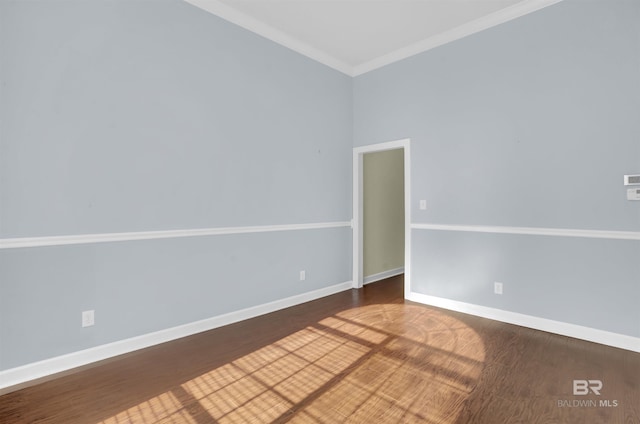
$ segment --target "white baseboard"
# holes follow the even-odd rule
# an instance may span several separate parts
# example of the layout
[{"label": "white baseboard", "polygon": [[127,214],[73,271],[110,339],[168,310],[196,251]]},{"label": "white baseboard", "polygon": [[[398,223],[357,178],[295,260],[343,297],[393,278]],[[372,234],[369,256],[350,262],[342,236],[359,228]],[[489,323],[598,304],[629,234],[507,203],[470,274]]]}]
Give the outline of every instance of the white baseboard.
[{"label": "white baseboard", "polygon": [[452,300],[413,292],[409,292],[405,297],[409,300],[420,303],[507,323],[576,338],[636,352],[640,352],[640,338],[630,336],[548,319],[477,305]]},{"label": "white baseboard", "polygon": [[0,372],[0,395],[41,382],[55,375],[113,357],[156,345],[262,315],[334,294],[352,288],[352,282],[350,281],[286,298],[183,325],[79,351],[10,369]]},{"label": "white baseboard", "polygon": [[363,284],[367,284],[382,280],[388,278],[396,276],[404,273],[404,267],[394,269],[385,271],[368,276],[364,277]]}]

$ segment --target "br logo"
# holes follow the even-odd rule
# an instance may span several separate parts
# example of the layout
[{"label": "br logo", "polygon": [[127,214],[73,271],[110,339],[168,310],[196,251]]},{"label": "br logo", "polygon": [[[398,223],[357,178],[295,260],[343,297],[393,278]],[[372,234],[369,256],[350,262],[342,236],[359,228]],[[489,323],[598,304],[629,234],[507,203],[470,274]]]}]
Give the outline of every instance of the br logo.
[{"label": "br logo", "polygon": [[573,395],[587,395],[590,391],[596,395],[600,395],[600,391],[603,386],[602,380],[573,380]]}]

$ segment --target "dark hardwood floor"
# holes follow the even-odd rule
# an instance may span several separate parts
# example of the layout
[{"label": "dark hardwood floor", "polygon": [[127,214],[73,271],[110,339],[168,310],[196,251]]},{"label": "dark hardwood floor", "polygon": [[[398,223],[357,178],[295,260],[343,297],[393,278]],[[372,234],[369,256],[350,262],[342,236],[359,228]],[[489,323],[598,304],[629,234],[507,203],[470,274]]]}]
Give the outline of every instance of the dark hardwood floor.
[{"label": "dark hardwood floor", "polygon": [[[160,423],[428,423],[475,423],[640,424],[640,354],[403,301],[401,276],[266,315],[133,353],[0,397],[0,424],[29,423],[91,424]],[[573,395],[573,380],[601,380],[600,394]]]}]

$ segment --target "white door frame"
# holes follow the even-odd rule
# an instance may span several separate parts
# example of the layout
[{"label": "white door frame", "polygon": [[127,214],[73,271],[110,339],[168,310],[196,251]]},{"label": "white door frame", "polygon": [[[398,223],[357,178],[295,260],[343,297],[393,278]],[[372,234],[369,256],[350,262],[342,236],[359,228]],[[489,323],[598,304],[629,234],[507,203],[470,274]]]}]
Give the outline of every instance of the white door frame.
[{"label": "white door frame", "polygon": [[405,230],[404,275],[405,297],[411,292],[410,287],[411,232],[410,163],[410,138],[353,148],[353,217],[352,221],[353,235],[353,288],[362,288],[364,279],[363,272],[363,155],[368,153],[399,149],[403,149],[404,155],[404,192]]}]

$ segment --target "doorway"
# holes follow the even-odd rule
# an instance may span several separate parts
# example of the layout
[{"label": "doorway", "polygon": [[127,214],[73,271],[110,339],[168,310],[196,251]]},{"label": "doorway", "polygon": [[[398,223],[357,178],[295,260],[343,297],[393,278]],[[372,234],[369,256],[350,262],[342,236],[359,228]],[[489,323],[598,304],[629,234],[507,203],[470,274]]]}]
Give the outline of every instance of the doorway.
[{"label": "doorway", "polygon": [[[360,288],[366,283],[391,276],[395,273],[404,272],[404,279],[405,293],[410,293],[410,250],[411,242],[410,235],[410,139],[399,140],[354,148],[353,154],[353,288]],[[384,239],[394,229],[387,229],[378,234],[369,235],[369,240],[365,240],[365,233],[371,228],[365,228],[365,213],[369,219],[372,216],[364,210],[368,207],[375,207],[375,200],[372,204],[369,198],[365,202],[365,164],[380,166],[382,162],[394,156],[398,159],[398,153],[402,162],[403,174],[401,185],[397,186],[403,191],[403,208],[399,213],[404,215],[399,218],[393,218],[388,210],[379,211],[377,219],[403,219],[404,242],[399,246],[394,247],[404,250],[401,256],[398,252],[395,258],[389,259],[389,263],[397,262],[391,269],[379,271],[386,266],[384,260],[379,263],[367,264],[367,270],[365,274],[365,250],[369,260],[379,258],[385,255],[384,246],[376,252],[375,246],[372,253],[365,245],[365,241],[372,241],[372,239]],[[404,258],[404,264],[401,268],[397,266],[398,255]],[[378,156],[373,154],[395,150],[395,154]],[[373,177],[372,185],[378,179],[385,176]],[[397,227],[397,223],[389,223],[391,227]],[[367,178],[371,178],[371,173],[367,171]],[[374,169],[373,176],[379,170]],[[394,216],[398,217],[396,209]],[[370,222],[366,225],[371,227]]]}]

